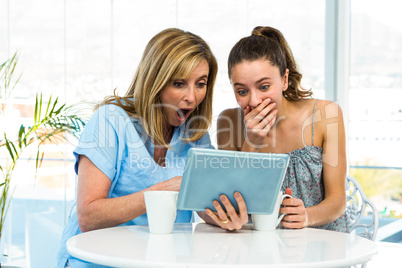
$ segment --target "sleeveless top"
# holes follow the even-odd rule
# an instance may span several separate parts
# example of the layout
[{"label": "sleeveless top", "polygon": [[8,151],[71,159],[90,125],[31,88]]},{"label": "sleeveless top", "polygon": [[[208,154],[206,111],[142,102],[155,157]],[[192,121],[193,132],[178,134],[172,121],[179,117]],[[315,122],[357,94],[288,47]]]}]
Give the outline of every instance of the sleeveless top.
[{"label": "sleeveless top", "polygon": [[[323,148],[318,146],[313,146],[314,132],[314,117],[317,100],[316,98],[314,105],[312,121],[312,145],[297,149],[289,153],[290,158],[289,165],[281,189],[284,193],[286,188],[290,188],[292,191],[293,197],[298,198],[302,200],[306,208],[318,205],[322,201],[324,200],[325,196],[322,173],[323,168],[322,157]],[[341,217],[330,223],[321,226],[317,226],[313,228],[316,228],[349,233],[348,218],[346,210]],[[246,134],[243,120],[242,118],[244,134]]]}]

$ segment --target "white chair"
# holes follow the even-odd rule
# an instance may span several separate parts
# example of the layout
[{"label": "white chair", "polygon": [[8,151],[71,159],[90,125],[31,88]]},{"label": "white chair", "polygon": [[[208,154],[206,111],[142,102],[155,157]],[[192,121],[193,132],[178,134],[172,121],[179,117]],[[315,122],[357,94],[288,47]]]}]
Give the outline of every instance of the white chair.
[{"label": "white chair", "polygon": [[[347,202],[346,209],[350,216],[349,220],[350,232],[351,233],[355,232],[358,236],[364,237],[370,240],[375,241],[377,233],[379,222],[378,218],[377,211],[374,205],[365,195],[363,190],[357,180],[351,176],[347,176],[346,184]],[[372,212],[371,214],[371,221],[368,223],[361,223],[362,218],[366,211],[367,206],[369,206]]]}]

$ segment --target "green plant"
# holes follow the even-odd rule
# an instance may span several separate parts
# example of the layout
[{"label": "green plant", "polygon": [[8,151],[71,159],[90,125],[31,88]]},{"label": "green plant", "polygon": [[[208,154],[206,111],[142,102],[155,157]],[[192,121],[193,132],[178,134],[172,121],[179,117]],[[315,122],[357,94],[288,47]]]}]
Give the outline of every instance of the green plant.
[{"label": "green plant", "polygon": [[[58,99],[51,96],[44,103],[42,94],[36,94],[35,107],[33,124],[27,126],[21,125],[13,132],[8,129],[6,133],[5,128],[0,135],[0,151],[2,156],[0,160],[0,170],[2,174],[2,181],[0,181],[0,241],[2,234],[2,230],[5,220],[12,195],[10,192],[10,185],[13,173],[21,156],[28,147],[34,147],[36,163],[36,171],[40,167],[44,154],[41,150],[41,146],[45,143],[56,143],[67,139],[67,135],[71,135],[77,138],[85,124],[84,120],[74,114],[73,107],[58,103]],[[0,123],[5,127],[5,111],[7,108],[7,102],[12,91],[18,82],[20,76],[14,81],[13,76],[18,60],[17,52],[12,58],[0,65],[0,97],[1,101],[0,112],[1,118]],[[7,137],[7,133],[13,133],[16,138]]]}]

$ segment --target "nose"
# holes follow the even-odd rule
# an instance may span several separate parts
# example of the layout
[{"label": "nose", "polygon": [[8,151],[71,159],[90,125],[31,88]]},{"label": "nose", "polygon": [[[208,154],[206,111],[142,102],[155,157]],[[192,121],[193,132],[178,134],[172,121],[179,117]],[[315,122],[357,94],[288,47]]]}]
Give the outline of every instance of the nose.
[{"label": "nose", "polygon": [[184,100],[189,103],[191,103],[195,102],[196,99],[195,94],[195,90],[194,86],[190,85],[185,92]]},{"label": "nose", "polygon": [[251,95],[250,93],[249,105],[251,109],[253,109],[259,105],[263,100],[262,96],[259,94],[255,92],[251,91],[250,90]]}]

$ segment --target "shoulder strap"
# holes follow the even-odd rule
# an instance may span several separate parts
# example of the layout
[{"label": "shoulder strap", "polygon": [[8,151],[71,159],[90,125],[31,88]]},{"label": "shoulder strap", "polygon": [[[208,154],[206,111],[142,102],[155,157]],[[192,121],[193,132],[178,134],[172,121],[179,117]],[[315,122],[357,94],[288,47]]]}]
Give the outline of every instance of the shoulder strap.
[{"label": "shoulder strap", "polygon": [[316,106],[317,100],[316,98],[314,105],[312,120],[312,146],[314,145],[313,140],[314,142],[314,119]]}]

